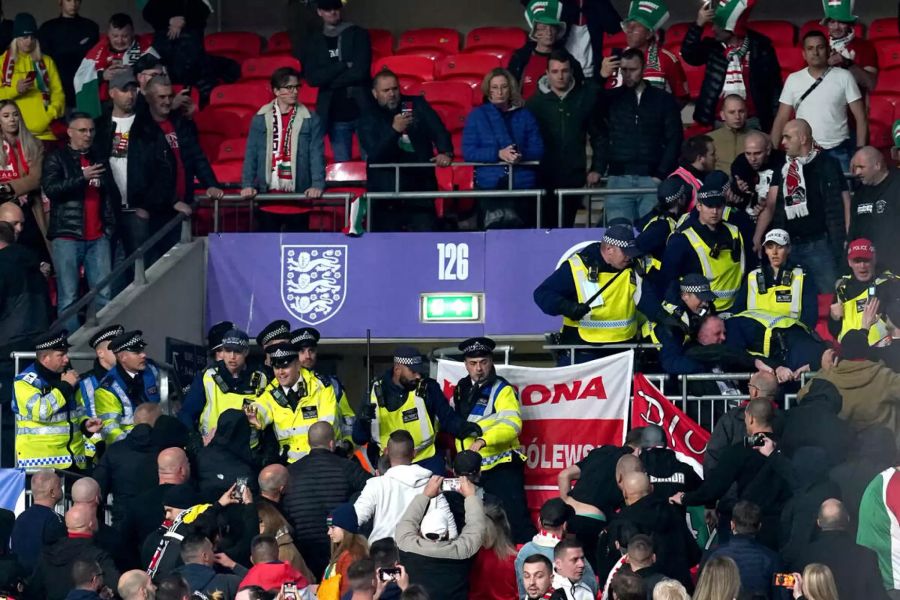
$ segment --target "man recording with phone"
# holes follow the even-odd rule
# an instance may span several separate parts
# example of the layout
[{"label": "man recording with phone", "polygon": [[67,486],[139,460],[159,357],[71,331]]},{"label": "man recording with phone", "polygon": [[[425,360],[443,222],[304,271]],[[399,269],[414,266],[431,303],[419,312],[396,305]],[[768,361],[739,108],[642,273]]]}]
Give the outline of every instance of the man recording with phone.
[{"label": "man recording with phone", "polygon": [[737,500],[749,500],[762,509],[761,526],[758,539],[764,544],[777,551],[780,512],[791,493],[789,480],[790,464],[777,449],[777,441],[773,432],[773,413],[769,399],[755,398],[748,404],[744,417],[747,434],[742,441],[723,450],[716,468],[709,472],[700,488],[692,492],[680,492],[670,497],[670,502],[686,506],[714,506],[718,501],[719,523],[729,523],[733,504],[720,501],[732,485],[736,484]]}]

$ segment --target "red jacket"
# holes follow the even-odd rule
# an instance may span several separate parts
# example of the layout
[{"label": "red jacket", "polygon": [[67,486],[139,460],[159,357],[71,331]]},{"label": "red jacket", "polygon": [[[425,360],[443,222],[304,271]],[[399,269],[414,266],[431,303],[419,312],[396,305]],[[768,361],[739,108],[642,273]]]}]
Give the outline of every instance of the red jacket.
[{"label": "red jacket", "polygon": [[286,582],[295,582],[298,589],[307,587],[308,583],[303,575],[291,567],[290,563],[279,561],[261,563],[253,566],[238,586],[239,590],[249,586],[258,586],[267,591],[280,591],[281,586]]}]

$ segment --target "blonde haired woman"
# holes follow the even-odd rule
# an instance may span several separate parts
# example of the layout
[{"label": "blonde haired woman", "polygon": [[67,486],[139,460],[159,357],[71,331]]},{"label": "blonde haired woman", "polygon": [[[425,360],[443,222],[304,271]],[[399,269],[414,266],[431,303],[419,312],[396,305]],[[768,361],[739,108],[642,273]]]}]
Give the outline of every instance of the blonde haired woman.
[{"label": "blonde haired woman", "polygon": [[795,583],[793,590],[794,599],[813,600],[839,600],[838,594],[832,571],[828,566],[820,563],[813,563],[806,566],[801,577],[800,573],[794,573]]},{"label": "blonde haired woman", "polygon": [[24,121],[37,138],[43,141],[53,142],[57,139],[50,129],[51,122],[63,116],[65,108],[65,95],[56,65],[51,57],[42,54],[37,37],[37,24],[33,16],[27,13],[21,13],[15,16],[13,32],[14,38],[6,52],[0,55],[0,100],[15,100],[21,110]]},{"label": "blonde haired woman", "polygon": [[29,231],[19,240],[38,252],[40,257],[49,258],[45,236],[47,228],[46,218],[41,200],[40,187],[43,156],[43,146],[25,126],[17,103],[11,100],[0,100],[0,202],[16,201],[26,214],[26,227]]},{"label": "blonde haired woman", "polygon": [[731,558],[719,556],[714,558],[707,562],[702,571],[692,600],[737,600],[739,595],[741,586],[740,575],[737,565]]},{"label": "blonde haired woman", "polygon": [[654,586],[652,596],[653,600],[692,600],[683,584],[675,580],[665,579]]}]

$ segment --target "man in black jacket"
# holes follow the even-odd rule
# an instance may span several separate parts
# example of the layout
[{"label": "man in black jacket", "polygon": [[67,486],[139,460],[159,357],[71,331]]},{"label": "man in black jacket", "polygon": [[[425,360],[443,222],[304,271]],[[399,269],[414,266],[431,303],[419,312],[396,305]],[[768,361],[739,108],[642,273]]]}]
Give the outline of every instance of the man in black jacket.
[{"label": "man in black jacket", "polygon": [[[172,111],[173,92],[170,80],[163,75],[150,80],[145,88],[146,110],[139,111],[130,130],[128,155],[129,163],[136,167],[134,171],[129,170],[129,207],[148,211],[151,235],[180,212],[190,216],[193,202],[193,182],[196,176],[210,198],[220,198],[225,194],[219,187],[211,167],[199,144],[196,127],[193,122]],[[151,263],[178,240],[179,231],[176,227],[152,252]]]},{"label": "man in black jacket", "polygon": [[[727,2],[713,9],[708,2],[702,5],[695,23],[691,25],[682,43],[681,55],[686,63],[695,66],[706,66],[705,75],[695,107],[694,121],[706,125],[714,125],[724,98],[732,93],[748,99],[748,127],[767,131],[771,129],[778,108],[781,86],[780,66],[770,39],[756,32],[747,30],[746,22],[750,12],[746,3]],[[712,22],[715,37],[703,37],[704,26]]]},{"label": "man in black jacket", "polygon": [[658,497],[667,499],[677,492],[696,490],[702,483],[702,479],[691,466],[684,462],[680,461],[674,451],[668,448],[665,430],[661,426],[651,424],[642,428],[642,435],[641,442],[642,450],[640,456],[641,461],[653,487],[652,493]]},{"label": "man in black jacket", "polygon": [[[366,153],[368,165],[384,163],[426,163],[433,160],[437,167],[449,167],[453,156],[451,136],[437,114],[423,97],[401,95],[398,77],[390,71],[382,70],[373,79],[372,92],[375,100],[361,117],[359,130],[360,142]],[[417,200],[378,200],[370,211],[374,231],[428,231],[433,229],[435,216],[433,199]],[[437,185],[434,171],[429,168],[412,168],[400,170],[400,191],[436,191]],[[386,168],[373,168],[369,166],[367,170],[367,190],[373,192],[395,190],[395,170]]]},{"label": "man in black jacket", "polygon": [[[622,87],[603,91],[602,120],[600,128],[600,164],[596,166],[603,171],[608,167],[608,188],[654,188],[676,168],[683,137],[683,131],[679,107],[673,95],[648,84],[643,80],[644,56],[641,50],[629,49],[622,53],[621,60],[613,56],[604,59],[601,71],[602,84],[618,70],[623,80]],[[607,197],[604,213],[605,222],[624,217],[633,223],[653,210],[657,203],[656,193],[616,195]]]},{"label": "man in black jacket", "polygon": [[883,600],[888,597],[884,589],[880,574],[877,555],[871,550],[856,543],[855,538],[850,531],[850,517],[840,500],[832,499],[825,500],[821,505],[816,523],[820,531],[816,539],[800,549],[790,567],[795,571],[802,572],[806,565],[820,563],[830,567],[840,598],[863,598],[875,600]]},{"label": "man in black jacket", "polygon": [[50,56],[56,64],[65,94],[67,107],[75,106],[74,76],[86,53],[99,41],[99,28],[97,23],[79,15],[82,0],[59,0],[60,16],[44,22],[38,30],[38,36],[42,52]]},{"label": "man in black jacket", "polygon": [[[93,119],[85,113],[75,112],[70,116],[68,126],[69,144],[47,156],[44,160],[41,181],[44,194],[49,198],[51,205],[47,237],[51,240],[54,265],[57,278],[59,312],[63,312],[77,300],[81,267],[83,266],[88,285],[92,289],[111,272],[110,239],[114,232],[120,200],[117,188],[108,169],[92,152],[91,147],[95,132]],[[95,302],[97,311],[110,301],[108,287],[99,290]],[[66,319],[66,327],[74,332],[79,326],[77,314]]]},{"label": "man in black jacket", "polygon": [[356,463],[333,453],[335,443],[333,429],[329,423],[319,422],[311,426],[309,432],[310,453],[306,456],[288,466],[289,482],[282,501],[283,512],[294,529],[294,536],[299,551],[315,576],[320,578],[329,561],[329,539],[327,535],[326,519],[334,507],[351,500],[353,496],[360,493],[371,476]]},{"label": "man in black jacket", "polygon": [[352,134],[357,128],[358,120],[368,101],[367,92],[370,77],[371,59],[371,45],[368,31],[358,26],[342,21],[342,0],[319,0],[317,12],[324,24],[322,29],[310,36],[300,58],[304,68],[304,75],[310,85],[319,88],[316,111],[322,121],[331,141],[335,161],[341,162],[352,160]]},{"label": "man in black jacket", "polygon": [[143,6],[142,15],[154,30],[153,47],[167,67],[172,80],[182,85],[197,85],[204,96],[208,96],[214,84],[213,78],[209,74],[209,61],[204,49],[203,40],[207,20],[211,12],[210,5],[203,0],[150,0]]}]

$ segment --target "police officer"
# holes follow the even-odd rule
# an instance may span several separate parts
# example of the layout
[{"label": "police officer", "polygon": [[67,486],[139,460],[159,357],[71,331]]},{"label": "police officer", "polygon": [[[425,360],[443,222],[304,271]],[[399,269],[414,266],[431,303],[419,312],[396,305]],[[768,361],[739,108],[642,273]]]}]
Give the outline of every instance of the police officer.
[{"label": "police officer", "polygon": [[108,445],[126,437],[134,425],[133,419],[134,409],[140,404],[146,402],[160,403],[160,391],[159,384],[160,372],[158,366],[146,356],[145,349],[147,345],[142,336],[142,330],[127,331],[109,341],[108,349],[116,356],[116,366],[106,374],[95,393],[95,409],[103,424],[102,431],[104,440]]},{"label": "police officer", "polygon": [[[600,242],[590,244],[572,256],[538,286],[534,293],[534,301],[546,315],[563,315],[563,325],[560,342],[566,344],[598,344],[622,342],[634,339],[638,332],[638,310],[649,317],[654,315],[659,305],[655,291],[632,266],[632,259],[640,255],[642,251],[635,244],[634,234],[630,225],[613,225],[606,229]],[[579,360],[595,358],[598,353],[581,353]]]},{"label": "police officer", "polygon": [[205,371],[223,358],[224,353],[222,345],[223,335],[236,327],[231,321],[223,321],[213,325],[207,332],[207,363],[205,367],[195,373],[180,411],[177,416],[190,430],[195,430],[198,417],[204,405],[203,386],[203,378]]},{"label": "police officer", "polygon": [[479,426],[482,431],[480,436],[472,436],[456,442],[457,450],[473,450],[482,456],[481,485],[485,492],[498,496],[507,512],[515,544],[527,543],[536,532],[528,513],[524,487],[524,458],[520,451],[519,436],[522,430],[521,408],[516,391],[505,379],[497,375],[493,361],[494,340],[483,337],[476,337],[464,341],[458,346],[463,355],[468,376],[458,381],[453,396],[455,412],[462,418]]},{"label": "police officer", "polygon": [[663,256],[661,281],[668,287],[681,276],[692,273],[701,273],[710,281],[712,290],[717,297],[715,304],[716,310],[721,313],[730,310],[744,277],[747,258],[744,241],[737,226],[722,221],[725,199],[722,189],[716,185],[705,184],[698,193],[697,217],[690,217],[685,221],[684,228],[671,236]]},{"label": "police officer", "polygon": [[789,233],[782,229],[773,229],[765,235],[763,247],[766,259],[760,266],[748,273],[732,308],[733,312],[738,313],[746,309],[753,310],[757,309],[798,319],[811,330],[815,329],[818,318],[818,308],[817,289],[811,275],[803,268],[790,260],[791,243]]},{"label": "police officer", "polygon": [[[742,203],[741,197],[733,192],[729,175],[721,171],[713,171],[705,177],[704,184],[709,189],[719,189],[726,200],[722,215],[722,221],[737,226],[744,240],[752,240],[755,230],[755,223],[745,211],[741,209],[738,205]],[[699,213],[696,203],[690,211],[680,216],[677,222],[676,229],[680,231],[686,228],[688,219],[692,217],[696,218]]]},{"label": "police officer", "polygon": [[888,270],[878,271],[876,250],[870,239],[860,238],[851,242],[848,247],[848,258],[851,274],[844,276],[836,282],[836,298],[830,309],[832,321],[829,326],[840,342],[849,330],[865,328],[863,324],[863,313],[868,303],[878,302],[878,318],[868,330],[867,338],[870,346],[882,346],[889,345],[894,334],[889,323],[900,323],[900,293],[899,278]]},{"label": "police officer", "polygon": [[714,314],[715,295],[711,290],[709,282],[704,276],[695,273],[686,275],[680,278],[677,286],[673,286],[662,305],[656,322],[650,323],[648,338],[654,343],[662,344],[659,355],[664,372],[674,374],[701,373],[706,371],[705,366],[685,355],[685,348],[696,335],[701,319],[708,314]]},{"label": "police officer", "polygon": [[32,470],[42,468],[75,469],[85,469],[87,465],[84,448],[84,436],[100,431],[101,423],[97,417],[88,417],[80,397],[77,393],[78,373],[69,366],[67,331],[63,330],[57,333],[46,333],[35,340],[36,360],[14,378],[14,399],[16,468]]},{"label": "police officer", "polygon": [[[110,340],[124,332],[124,326],[116,324],[102,329],[89,339],[89,343],[96,353],[96,357],[93,368],[82,376],[79,382],[78,391],[88,416],[93,416],[97,414],[95,408],[95,392],[103,378],[116,364],[115,356],[108,348]],[[96,444],[102,441],[102,435],[97,433],[84,440],[87,457],[92,457],[96,455]]]},{"label": "police officer", "polygon": [[291,464],[309,453],[308,431],[313,424],[320,421],[328,422],[335,429],[335,436],[339,437],[340,411],[331,380],[300,365],[297,349],[289,341],[267,346],[266,351],[274,372],[275,379],[270,382],[261,396],[245,408],[250,424],[257,429],[264,429],[272,425],[283,459]]},{"label": "police officer", "polygon": [[262,371],[250,369],[247,365],[247,357],[249,353],[249,336],[239,329],[231,329],[222,336],[221,346],[216,350],[216,355],[222,357],[202,372],[201,385],[196,388],[192,386],[184,402],[179,418],[193,429],[199,416],[199,432],[205,437],[216,427],[219,417],[224,410],[233,409],[242,410],[245,399],[254,399],[262,394],[269,380]]},{"label": "police officer", "polygon": [[636,240],[636,244],[650,264],[647,274],[652,278],[653,271],[659,271],[664,251],[669,237],[676,229],[679,216],[683,214],[688,201],[692,194],[693,188],[683,179],[679,177],[669,177],[661,183],[657,189],[658,204],[649,214],[638,222],[638,227],[641,231]]},{"label": "police officer", "polygon": [[[339,403],[341,417],[340,428],[341,435],[339,445],[343,446],[343,451],[348,454],[353,450],[350,441],[352,437],[353,427],[356,418],[347,396],[346,390],[338,378],[333,375],[324,375],[330,380]],[[297,349],[301,367],[313,371],[317,363],[317,350],[320,334],[317,329],[310,327],[305,327],[290,333],[290,341]]]},{"label": "police officer", "polygon": [[358,420],[354,430],[353,442],[361,445],[375,441],[382,449],[387,447],[388,437],[396,430],[406,430],[412,435],[415,448],[414,462],[438,475],[443,475],[445,471],[444,457],[436,453],[435,442],[439,421],[441,429],[460,439],[479,437],[483,432],[477,424],[466,421],[454,412],[436,381],[428,376],[428,365],[416,347],[400,346],[394,351],[392,368],[383,373],[373,384],[370,391],[370,401],[365,407],[365,414]]},{"label": "police officer", "polygon": [[[291,342],[290,322],[283,320],[277,320],[270,323],[260,331],[256,338],[258,346],[264,351],[269,347],[277,343],[286,342]],[[270,365],[270,358],[267,352],[266,357],[266,364]]]},{"label": "police officer", "polygon": [[736,350],[748,352],[750,355],[767,359],[766,363],[773,367],[779,383],[798,379],[802,372],[819,369],[825,357],[826,345],[798,319],[761,310],[747,310],[732,316],[725,321],[725,344]]}]

